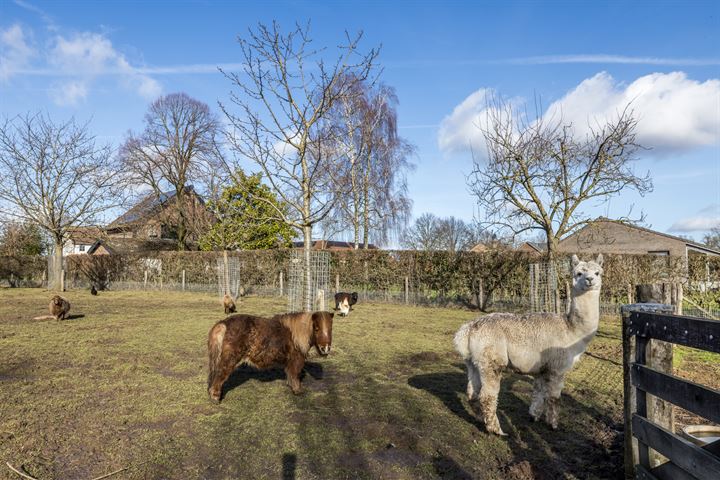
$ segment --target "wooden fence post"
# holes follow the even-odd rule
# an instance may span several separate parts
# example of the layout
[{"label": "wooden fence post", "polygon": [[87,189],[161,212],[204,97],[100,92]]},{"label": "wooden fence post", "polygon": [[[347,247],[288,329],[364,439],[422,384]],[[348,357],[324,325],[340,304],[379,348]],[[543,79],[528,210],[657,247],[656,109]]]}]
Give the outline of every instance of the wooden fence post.
[{"label": "wooden fence post", "polygon": [[224,291],[225,295],[230,293],[229,278],[229,270],[227,250],[223,251],[224,281]]},{"label": "wooden fence post", "polygon": [[335,283],[335,289],[336,293],[340,291],[340,279],[339,274],[340,273],[336,274]]},{"label": "wooden fence post", "polygon": [[483,279],[481,278],[477,281],[479,282],[478,289],[478,310],[482,310],[484,303],[485,298],[484,297],[484,290]]},{"label": "wooden fence post", "polygon": [[185,291],[185,279],[186,279],[185,275],[185,271],[183,268],[182,273],[182,291]]},{"label": "wooden fence post", "polygon": [[632,415],[635,411],[636,402],[635,391],[630,382],[630,363],[634,361],[635,353],[633,338],[628,332],[631,328],[628,324],[628,320],[630,316],[630,305],[622,306],[622,345],[623,367],[623,417],[624,429],[624,473],[626,479],[635,478],[635,468],[638,458],[638,445],[632,434]]},{"label": "wooden fence post", "polygon": [[[635,297],[636,301],[641,304],[656,304],[651,307],[646,307],[646,311],[653,311],[657,313],[674,313],[672,303],[673,297],[672,292],[673,284],[648,284],[636,286]],[[661,372],[669,374],[673,374],[673,344],[654,339],[648,340],[646,353],[647,365]],[[650,395],[647,399],[647,418],[670,431],[674,431],[674,423],[673,404]],[[650,465],[654,467],[665,461],[665,457],[652,450],[649,457]]]},{"label": "wooden fence post", "polygon": [[66,273],[64,269],[62,269],[61,272],[60,290],[61,292],[65,292],[65,273]]},{"label": "wooden fence post", "polygon": [[281,270],[279,273],[279,294],[281,298],[283,295],[283,273]]},{"label": "wooden fence post", "polygon": [[148,276],[148,272],[149,271],[145,270],[144,275],[144,289],[147,290]]},{"label": "wooden fence post", "polygon": [[316,303],[316,307],[318,311],[324,311],[325,309],[325,299],[324,290],[320,289],[317,290]]}]

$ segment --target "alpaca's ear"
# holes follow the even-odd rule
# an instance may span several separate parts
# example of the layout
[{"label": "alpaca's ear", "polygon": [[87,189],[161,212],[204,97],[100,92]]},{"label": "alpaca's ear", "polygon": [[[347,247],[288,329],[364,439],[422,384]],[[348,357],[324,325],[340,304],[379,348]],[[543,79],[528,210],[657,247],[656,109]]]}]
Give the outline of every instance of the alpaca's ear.
[{"label": "alpaca's ear", "polygon": [[578,259],[577,255],[573,254],[571,258],[571,263],[573,268],[577,266],[580,262],[579,257]]},{"label": "alpaca's ear", "polygon": [[598,254],[596,261],[597,264],[601,266],[603,265],[604,258],[602,253]]}]

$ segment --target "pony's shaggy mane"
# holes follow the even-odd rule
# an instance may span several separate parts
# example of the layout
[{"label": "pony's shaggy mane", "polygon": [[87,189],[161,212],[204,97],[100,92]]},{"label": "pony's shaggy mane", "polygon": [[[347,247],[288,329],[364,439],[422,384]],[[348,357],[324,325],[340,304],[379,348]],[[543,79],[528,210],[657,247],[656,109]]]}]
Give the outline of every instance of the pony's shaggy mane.
[{"label": "pony's shaggy mane", "polygon": [[294,312],[292,313],[282,314],[272,317],[272,320],[278,321],[286,328],[290,331],[293,342],[300,351],[306,356],[311,346],[311,342],[313,329],[312,312]]}]

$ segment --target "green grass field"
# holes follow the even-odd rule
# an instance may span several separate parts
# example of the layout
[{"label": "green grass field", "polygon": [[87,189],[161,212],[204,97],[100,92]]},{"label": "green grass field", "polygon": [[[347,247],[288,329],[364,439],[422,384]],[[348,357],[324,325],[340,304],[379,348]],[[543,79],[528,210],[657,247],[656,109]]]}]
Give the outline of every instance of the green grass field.
[{"label": "green grass field", "polygon": [[[503,382],[498,413],[507,438],[488,435],[465,401],[465,371],[451,344],[456,327],[477,315],[461,309],[422,308],[380,304],[359,304],[349,318],[335,318],[331,356],[309,358],[300,397],[291,394],[279,369],[259,372],[243,367],[233,374],[221,405],[211,404],[206,395],[206,334],[213,323],[224,316],[216,297],[191,293],[101,292],[97,298],[82,290],[65,293],[72,304],[71,320],[31,320],[45,313],[51,293],[40,289],[13,289],[0,292],[0,478],[18,478],[5,465],[6,461],[39,479],[90,479],[126,467],[111,479],[344,479],[422,479],[426,478],[499,479],[618,478],[622,467],[618,410],[621,406],[621,367],[602,358],[619,361],[619,327],[616,319],[605,320],[589,352],[569,377],[562,399],[560,430],[530,422],[527,410],[532,383],[529,377],[508,374]],[[284,311],[283,300],[252,297],[243,300],[239,311],[267,315]]]}]

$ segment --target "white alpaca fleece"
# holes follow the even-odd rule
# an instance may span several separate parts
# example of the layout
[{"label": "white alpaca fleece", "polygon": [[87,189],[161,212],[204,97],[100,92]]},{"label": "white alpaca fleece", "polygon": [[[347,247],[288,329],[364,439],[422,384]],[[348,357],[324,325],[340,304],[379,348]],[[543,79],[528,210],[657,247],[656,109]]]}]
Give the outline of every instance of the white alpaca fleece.
[{"label": "white alpaca fleece", "polygon": [[585,350],[597,331],[599,319],[599,305],[603,259],[601,254],[595,261],[582,262],[573,254],[573,287],[569,312],[565,315],[542,313],[527,313],[523,314],[497,313],[484,316],[461,326],[454,338],[455,347],[465,361],[468,372],[468,383],[467,392],[470,400],[479,400],[486,427],[491,433],[503,434],[495,413],[502,369],[509,368],[521,373],[535,375],[535,389],[530,410],[532,416],[536,421],[544,413],[547,421],[553,428],[557,428],[557,404],[566,374]]}]

